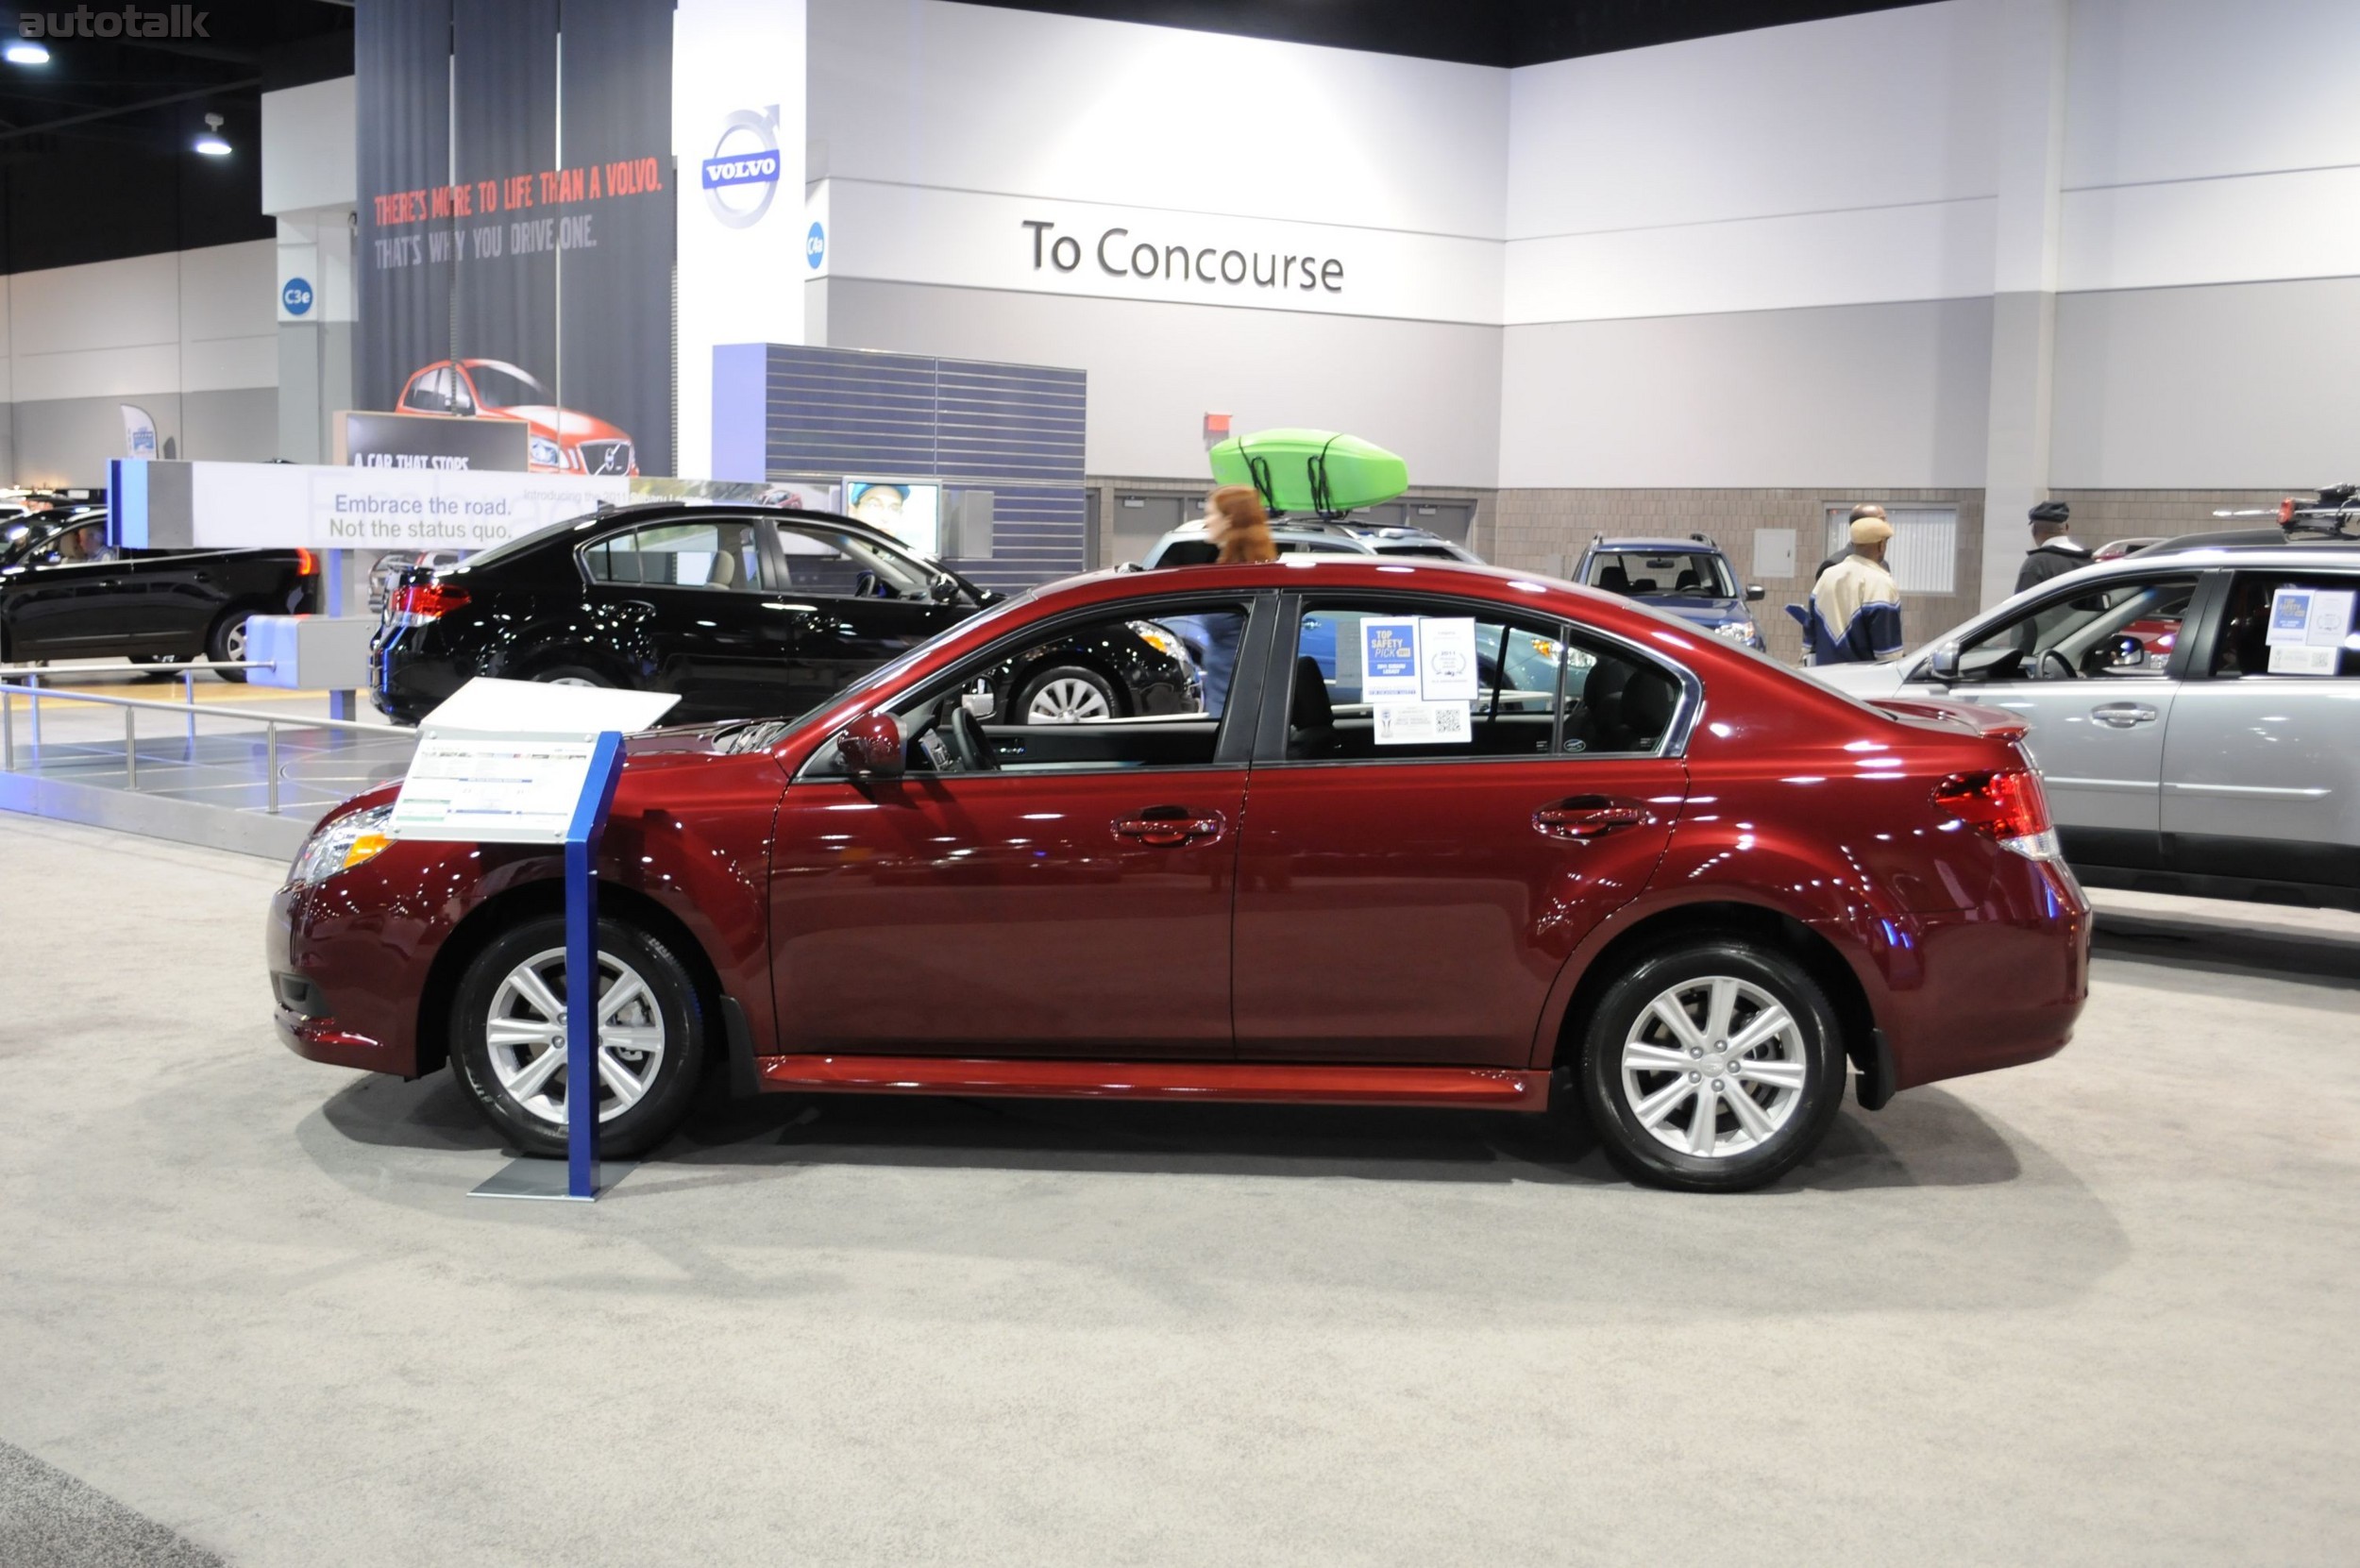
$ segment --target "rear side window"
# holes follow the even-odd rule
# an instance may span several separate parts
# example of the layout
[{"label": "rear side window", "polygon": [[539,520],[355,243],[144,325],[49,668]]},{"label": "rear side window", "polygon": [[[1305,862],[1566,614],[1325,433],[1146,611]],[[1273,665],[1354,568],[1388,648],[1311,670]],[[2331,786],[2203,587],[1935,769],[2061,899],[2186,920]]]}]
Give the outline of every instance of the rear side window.
[{"label": "rear side window", "polygon": [[2208,671],[2217,680],[2267,675],[2347,680],[2360,679],[2360,626],[2355,625],[2355,603],[2360,600],[2360,575],[2327,572],[2240,572],[2233,582]]},{"label": "rear side window", "polygon": [[1392,604],[1336,599],[1308,604],[1298,629],[1290,695],[1287,757],[1290,761],[1368,761],[1650,753],[1660,750],[1679,711],[1680,684],[1660,666],[1552,620],[1526,620],[1472,605],[1461,615],[1441,601],[1408,610]]},{"label": "rear side window", "polygon": [[1204,539],[1178,539],[1167,544],[1155,562],[1157,567],[1212,565],[1218,560],[1218,547]]},{"label": "rear side window", "polygon": [[744,520],[701,520],[654,525],[610,537],[585,548],[582,558],[593,581],[615,584],[705,588],[722,591],[763,591],[754,525]]}]

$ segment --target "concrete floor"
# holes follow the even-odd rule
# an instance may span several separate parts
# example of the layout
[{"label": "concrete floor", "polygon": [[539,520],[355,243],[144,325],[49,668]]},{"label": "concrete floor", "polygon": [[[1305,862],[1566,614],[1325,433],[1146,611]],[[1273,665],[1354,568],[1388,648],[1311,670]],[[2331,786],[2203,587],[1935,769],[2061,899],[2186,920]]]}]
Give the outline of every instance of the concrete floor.
[{"label": "concrete floor", "polygon": [[2360,918],[2112,900],[2082,1037],[2053,1063],[1909,1093],[1876,1116],[1848,1110],[1821,1156],[1779,1190],[1717,1201],[1639,1189],[1614,1178],[1575,1128],[1475,1115],[871,1101],[725,1103],[595,1207],[485,1202],[464,1194],[503,1159],[444,1074],[410,1087],[298,1062],[272,1038],[257,956],[267,863],[0,815],[0,900],[8,943],[0,1074],[0,1559],[21,1560],[62,1490],[188,1554],[91,1546],[90,1561],[819,1564],[2348,1563],[2360,1554],[2360,1355],[2350,1322],[2360,1268]]}]

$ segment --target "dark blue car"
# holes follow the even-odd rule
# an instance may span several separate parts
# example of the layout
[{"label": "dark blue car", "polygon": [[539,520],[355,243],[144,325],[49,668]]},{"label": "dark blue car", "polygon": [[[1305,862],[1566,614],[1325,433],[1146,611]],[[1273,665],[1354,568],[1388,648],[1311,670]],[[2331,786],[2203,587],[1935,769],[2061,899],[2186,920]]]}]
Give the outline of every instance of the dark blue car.
[{"label": "dark blue car", "polygon": [[1711,538],[1698,532],[1683,538],[1595,536],[1582,556],[1574,576],[1579,583],[1633,599],[1762,652],[1767,647],[1748,606],[1765,597],[1761,585],[1739,586],[1728,558]]}]

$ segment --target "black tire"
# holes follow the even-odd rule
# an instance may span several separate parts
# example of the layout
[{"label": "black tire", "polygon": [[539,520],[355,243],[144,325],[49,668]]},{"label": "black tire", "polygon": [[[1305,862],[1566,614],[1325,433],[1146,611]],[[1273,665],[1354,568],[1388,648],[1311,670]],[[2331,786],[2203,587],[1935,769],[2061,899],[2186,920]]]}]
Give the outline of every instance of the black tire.
[{"label": "black tire", "polygon": [[[246,622],[260,612],[250,607],[234,607],[220,616],[207,635],[206,648],[207,657],[217,664],[242,662],[246,651]],[[221,680],[244,683],[247,679],[247,672],[243,668],[224,668],[214,671]]]},{"label": "black tire", "polygon": [[547,666],[533,672],[528,679],[544,683],[579,685],[614,689],[618,683],[600,671],[586,666],[561,664]]},{"label": "black tire", "polygon": [[[1586,1033],[1578,1075],[1584,1105],[1603,1148],[1622,1171],[1645,1183],[1695,1191],[1739,1191],[1771,1183],[1810,1155],[1824,1138],[1841,1104],[1848,1074],[1836,1016],[1819,986],[1796,962],[1777,950],[1732,936],[1700,938],[1651,952],[1615,981],[1601,999]],[[1782,1009],[1791,1024],[1745,1054],[1720,1055],[1710,1029],[1714,980],[1732,981],[1727,1038],[1740,1039],[1750,1023],[1773,1024],[1760,998]],[[1693,1040],[1676,1034],[1653,1009],[1665,999],[1686,1019]],[[1689,1057],[1697,1067],[1685,1071],[1625,1063],[1627,1046],[1639,1061]],[[1743,1093],[1753,1106],[1755,1121],[1749,1124],[1730,1101]],[[1711,1104],[1713,1126],[1698,1137],[1698,1111]],[[1770,1081],[1793,1076],[1789,1061],[1801,1067],[1800,1086]],[[1658,1119],[1655,1131],[1641,1118],[1644,1105]]]},{"label": "black tire", "polygon": [[[543,1050],[558,1049],[537,1041],[531,1056],[508,1041],[496,1048],[489,1036],[494,1006],[522,1033],[535,1024],[530,1002],[506,987],[512,975],[531,962],[563,1002],[565,920],[554,914],[529,919],[496,938],[470,963],[457,988],[449,1027],[453,1068],[485,1119],[522,1153],[562,1157],[566,1152],[562,1064],[547,1070],[546,1081],[561,1092],[535,1091],[529,1105],[502,1079],[525,1085]],[[707,1015],[685,966],[663,942],[619,920],[601,919],[598,936],[602,972],[611,966],[637,973],[649,995],[648,1008],[631,1003],[617,1020],[661,1020],[661,1054],[644,1091],[629,1107],[601,1114],[599,1146],[602,1156],[631,1158],[656,1147],[675,1132],[690,1107],[706,1065]],[[624,976],[601,974],[602,997]],[[601,1104],[616,1092],[601,1076]],[[629,1058],[618,1054],[610,1065],[629,1067]],[[551,969],[546,957],[553,952],[560,955]]]},{"label": "black tire", "polygon": [[[1096,703],[1103,707],[1104,717],[1121,717],[1125,708],[1116,683],[1095,668],[1071,664],[1056,666],[1036,672],[1024,682],[1008,719],[1013,722],[1024,723],[1067,721],[1045,717],[1037,719],[1033,715],[1033,704],[1048,693],[1071,694],[1084,689],[1095,695]],[[1072,703],[1066,703],[1066,711],[1081,713]],[[1097,713],[1083,713],[1081,717],[1093,718],[1103,717]]]}]

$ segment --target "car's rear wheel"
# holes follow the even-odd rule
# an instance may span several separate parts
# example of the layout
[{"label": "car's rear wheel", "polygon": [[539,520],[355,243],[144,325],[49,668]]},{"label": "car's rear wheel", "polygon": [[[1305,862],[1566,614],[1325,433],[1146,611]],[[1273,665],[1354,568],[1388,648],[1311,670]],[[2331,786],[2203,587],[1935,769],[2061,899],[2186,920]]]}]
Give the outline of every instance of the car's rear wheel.
[{"label": "car's rear wheel", "polygon": [[583,666],[561,665],[549,666],[534,673],[531,679],[536,683],[580,687],[611,688],[616,683],[598,671]]},{"label": "car's rear wheel", "polygon": [[[215,624],[208,638],[207,650],[210,659],[217,664],[239,665],[247,659],[250,646],[248,622],[256,612],[246,609],[233,609],[222,616]],[[247,680],[247,671],[243,668],[223,667],[215,672],[226,681],[243,683]]]},{"label": "car's rear wheel", "polygon": [[1579,1078],[1586,1109],[1608,1155],[1633,1177],[1660,1185],[1703,1191],[1743,1190],[1773,1181],[1812,1152],[1833,1121],[1846,1082],[1840,1032],[1826,996],[1803,969],[1781,952],[1735,938],[1706,938],[1652,953],[1609,988],[1593,1014],[1585,1040]]},{"label": "car's rear wheel", "polygon": [[1020,721],[1029,724],[1071,723],[1103,720],[1117,717],[1121,711],[1114,686],[1104,675],[1084,666],[1054,666],[1032,677],[1026,683],[1015,708]]},{"label": "car's rear wheel", "polygon": [[[530,919],[494,940],[470,964],[458,987],[450,1023],[453,1063],[482,1115],[520,1151],[557,1156],[567,1149],[567,1098],[573,1090],[566,1066],[565,920],[555,915]],[[689,1108],[704,1062],[705,1020],[695,984],[680,960],[663,942],[620,921],[600,920],[598,937],[597,1084],[601,1153],[620,1159],[647,1152],[671,1135]]]}]

